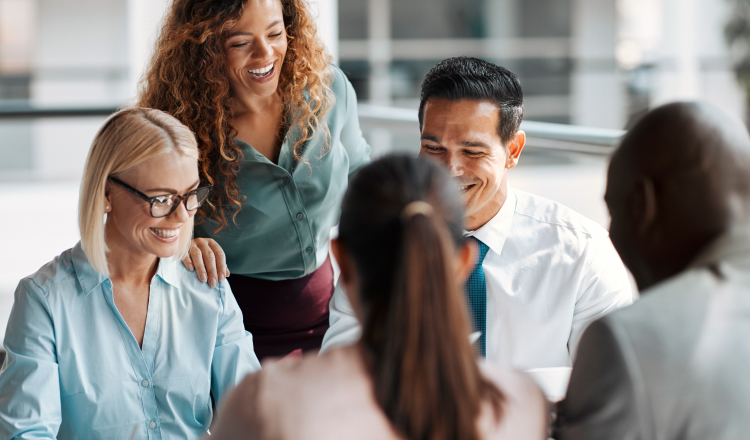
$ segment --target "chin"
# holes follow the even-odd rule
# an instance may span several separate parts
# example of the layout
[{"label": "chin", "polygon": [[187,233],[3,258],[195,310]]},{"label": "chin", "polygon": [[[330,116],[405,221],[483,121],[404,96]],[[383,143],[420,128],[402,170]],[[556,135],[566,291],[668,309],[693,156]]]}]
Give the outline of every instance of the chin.
[{"label": "chin", "polygon": [[161,244],[154,246],[149,249],[150,253],[160,258],[170,258],[174,256],[177,252],[178,248],[178,243],[172,244]]},{"label": "chin", "polygon": [[265,84],[261,86],[260,85],[256,85],[250,88],[255,95],[262,97],[266,97],[274,95],[277,91],[278,85],[278,81],[274,83]]}]

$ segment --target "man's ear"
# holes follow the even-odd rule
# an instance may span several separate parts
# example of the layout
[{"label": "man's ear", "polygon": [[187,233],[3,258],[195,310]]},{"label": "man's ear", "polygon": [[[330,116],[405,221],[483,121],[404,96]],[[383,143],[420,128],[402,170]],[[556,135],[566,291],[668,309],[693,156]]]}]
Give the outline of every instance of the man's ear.
[{"label": "man's ear", "polygon": [[519,158],[524,147],[526,142],[526,136],[524,130],[518,130],[515,134],[509,141],[506,146],[508,154],[506,159],[506,163],[505,168],[508,169],[514,168],[518,164]]},{"label": "man's ear", "polygon": [[657,219],[659,213],[658,204],[653,181],[647,177],[641,177],[636,182],[630,195],[627,199],[627,204],[629,221],[633,228],[634,233],[639,237],[643,237],[652,234],[656,225]]}]

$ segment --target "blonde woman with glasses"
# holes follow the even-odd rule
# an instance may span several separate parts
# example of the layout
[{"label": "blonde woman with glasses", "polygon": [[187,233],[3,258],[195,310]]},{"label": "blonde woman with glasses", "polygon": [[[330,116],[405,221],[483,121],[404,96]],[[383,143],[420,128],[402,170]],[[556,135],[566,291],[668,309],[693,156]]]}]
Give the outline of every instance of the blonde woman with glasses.
[{"label": "blonde woman with glasses", "polygon": [[212,419],[212,394],[217,401],[247,374],[260,368],[253,350],[252,337],[243,327],[242,314],[226,281],[212,288],[187,271],[180,261],[190,249],[194,213],[204,202],[210,188],[201,185],[198,170],[198,150],[194,134],[174,118],[158,110],[135,108],[116,113],[101,127],[90,150],[81,187],[79,221],[82,241],[19,283],[5,338],[7,357],[0,373],[0,438],[100,438],[115,439],[142,438],[197,438],[207,431]]}]

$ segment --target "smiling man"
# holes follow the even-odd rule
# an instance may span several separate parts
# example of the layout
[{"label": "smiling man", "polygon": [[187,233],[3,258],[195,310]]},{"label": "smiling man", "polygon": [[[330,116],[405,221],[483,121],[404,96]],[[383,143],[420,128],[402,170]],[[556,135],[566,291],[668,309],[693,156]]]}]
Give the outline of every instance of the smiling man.
[{"label": "smiling man", "polygon": [[[479,247],[479,261],[467,284],[467,297],[476,331],[481,333],[477,341],[477,350],[490,361],[521,369],[571,366],[577,343],[587,325],[603,315],[632,302],[632,293],[626,271],[605,230],[594,222],[555,202],[524,192],[512,189],[507,180],[507,170],[516,166],[526,141],[525,133],[519,129],[523,114],[523,94],[518,78],[506,69],[478,59],[459,57],[442,61],[427,74],[422,86],[419,116],[421,135],[420,156],[440,162],[448,168],[464,192],[467,237]],[[341,301],[343,295],[335,295],[331,305],[331,328],[324,341],[324,347],[341,344],[356,336],[356,331],[347,317],[347,305]]]}]

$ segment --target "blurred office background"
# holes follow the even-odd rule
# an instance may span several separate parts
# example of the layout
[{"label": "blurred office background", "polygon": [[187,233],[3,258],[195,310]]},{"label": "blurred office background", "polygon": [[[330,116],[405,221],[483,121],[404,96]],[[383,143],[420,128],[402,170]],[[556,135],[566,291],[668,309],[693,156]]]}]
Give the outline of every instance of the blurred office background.
[{"label": "blurred office background", "polygon": [[[729,50],[724,30],[737,0],[312,0],[321,33],[332,55],[353,83],[361,104],[362,126],[376,156],[392,151],[418,151],[418,128],[415,123],[420,84],[425,73],[439,61],[449,56],[470,55],[499,63],[518,74],[524,87],[526,128],[530,136],[519,166],[510,172],[511,185],[562,202],[606,226],[609,220],[602,199],[607,155],[623,131],[648,108],[673,100],[698,99],[710,101],[745,119],[746,96],[732,69],[743,52],[742,44]],[[77,212],[78,185],[88,148],[107,112],[132,100],[168,0],[0,0],[0,205],[6,215],[0,216],[0,229],[4,231],[0,253],[0,342],[17,282],[78,241]],[[534,121],[563,125],[533,125]]]}]

